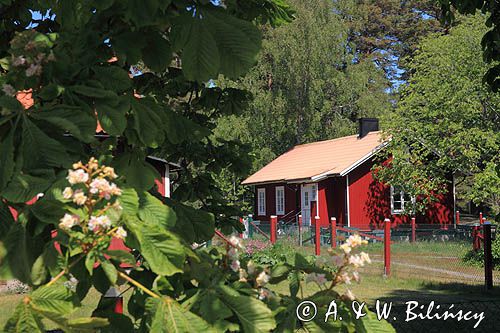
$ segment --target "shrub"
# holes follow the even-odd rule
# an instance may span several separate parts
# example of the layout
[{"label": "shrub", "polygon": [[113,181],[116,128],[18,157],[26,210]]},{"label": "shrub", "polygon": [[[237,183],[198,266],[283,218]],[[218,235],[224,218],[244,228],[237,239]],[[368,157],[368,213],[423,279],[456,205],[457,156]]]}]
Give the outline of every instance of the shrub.
[{"label": "shrub", "polygon": [[[484,251],[483,249],[476,251],[471,249],[464,255],[462,259],[464,262],[473,266],[484,267]],[[500,238],[497,237],[492,243],[492,251],[493,265],[494,269],[500,269]]]}]

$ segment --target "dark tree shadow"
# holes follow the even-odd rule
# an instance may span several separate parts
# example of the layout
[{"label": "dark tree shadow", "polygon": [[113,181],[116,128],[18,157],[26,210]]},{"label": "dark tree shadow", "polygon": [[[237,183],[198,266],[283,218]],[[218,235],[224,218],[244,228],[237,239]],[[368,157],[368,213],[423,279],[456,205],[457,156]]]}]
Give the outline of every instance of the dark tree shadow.
[{"label": "dark tree shadow", "polygon": [[[403,289],[395,290],[390,294],[378,299],[383,303],[392,302],[392,309],[391,314],[388,319],[398,332],[469,332],[473,331],[484,332],[496,332],[500,331],[500,323],[497,322],[500,317],[500,290],[497,288],[487,292],[483,286],[477,286],[458,283],[425,283],[420,290],[405,290]],[[407,316],[407,305],[405,303],[411,301],[417,301],[420,306],[410,311],[416,314],[420,313],[426,315],[430,302],[434,301],[435,304],[431,314],[437,313],[442,314],[447,310],[451,313],[455,314],[461,309],[464,314],[469,311],[473,313],[484,313],[484,318],[476,329],[473,328],[477,321],[475,318],[468,321],[450,318],[446,321],[442,319],[417,319],[406,322]],[[369,309],[376,311],[374,304]],[[424,304],[424,309],[418,308]]]}]

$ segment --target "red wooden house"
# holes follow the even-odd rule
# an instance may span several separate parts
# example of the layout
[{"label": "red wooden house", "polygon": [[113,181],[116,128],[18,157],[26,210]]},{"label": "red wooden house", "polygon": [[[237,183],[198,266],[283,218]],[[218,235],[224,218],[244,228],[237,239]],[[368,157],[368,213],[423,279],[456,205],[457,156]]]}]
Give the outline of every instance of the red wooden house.
[{"label": "red wooden house", "polygon": [[[287,222],[301,214],[304,225],[311,225],[311,206],[319,218],[322,226],[327,226],[331,217],[336,217],[337,224],[364,230],[380,228],[384,218],[389,218],[396,224],[409,222],[409,218],[402,213],[413,205],[412,199],[400,189],[387,186],[374,179],[372,170],[377,154],[387,145],[378,129],[378,119],[362,118],[359,122],[359,134],[340,138],[295,146],[246,179],[243,185],[254,185],[255,191],[254,220],[269,221],[271,215],[277,215],[280,220]],[[448,225],[454,223],[454,207],[453,186],[450,184],[450,191],[424,213],[416,218],[417,223]]]}]

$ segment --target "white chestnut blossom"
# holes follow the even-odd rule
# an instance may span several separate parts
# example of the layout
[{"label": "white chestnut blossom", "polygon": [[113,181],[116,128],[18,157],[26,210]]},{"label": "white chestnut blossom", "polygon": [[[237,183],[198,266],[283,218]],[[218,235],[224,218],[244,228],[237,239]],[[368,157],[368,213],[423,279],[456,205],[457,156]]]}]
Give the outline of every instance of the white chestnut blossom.
[{"label": "white chestnut blossom", "polygon": [[352,249],[350,245],[347,243],[343,243],[345,244],[341,244],[340,247],[341,250],[344,251],[345,254],[349,254],[350,253]]},{"label": "white chestnut blossom", "polygon": [[71,228],[79,223],[79,219],[78,216],[66,213],[60,220],[59,227],[62,229],[66,230],[70,230]]},{"label": "white chestnut blossom", "polygon": [[240,268],[240,261],[238,260],[233,260],[231,263],[230,267],[234,272],[238,272]]},{"label": "white chestnut blossom", "polygon": [[111,222],[110,219],[105,215],[103,215],[98,217],[94,216],[91,216],[90,221],[89,219],[88,226],[89,230],[94,231],[98,229],[107,229],[111,226]]},{"label": "white chestnut blossom", "polygon": [[66,187],[63,191],[63,198],[66,199],[71,199],[73,195],[73,191],[71,187]]},{"label": "white chestnut blossom", "polygon": [[259,299],[262,300],[266,299],[270,299],[276,296],[275,295],[271,290],[270,290],[266,288],[260,288],[259,293]]},{"label": "white chestnut blossom", "polygon": [[235,247],[239,249],[244,249],[244,247],[242,241],[239,237],[232,235],[229,240],[231,244]]},{"label": "white chestnut blossom", "polygon": [[244,269],[240,268],[239,271],[239,281],[242,282],[247,282],[247,279],[248,275],[246,271]]},{"label": "white chestnut blossom", "polygon": [[362,239],[358,234],[354,234],[356,235],[351,235],[346,242],[351,248],[354,248],[368,243],[367,241]]},{"label": "white chestnut blossom", "polygon": [[105,168],[104,166],[103,172],[105,176],[109,177],[114,179],[118,177],[115,172],[114,169],[114,168],[106,166]]},{"label": "white chestnut blossom", "polygon": [[2,86],[2,90],[6,95],[11,97],[15,97],[17,92],[16,91],[16,90],[12,85],[8,84],[3,84]]},{"label": "white chestnut blossom", "polygon": [[270,278],[270,276],[264,271],[263,271],[257,276],[256,281],[257,285],[259,286],[263,286],[269,282]]},{"label": "white chestnut blossom", "polygon": [[26,62],[26,58],[22,56],[18,56],[13,59],[12,64],[15,68],[16,67],[24,65]]},{"label": "white chestnut blossom", "polygon": [[118,227],[116,231],[115,232],[115,237],[123,240],[127,237],[127,232],[122,227]]},{"label": "white chestnut blossom", "polygon": [[342,296],[343,299],[346,300],[352,301],[355,300],[355,296],[350,289],[347,289],[347,290]]},{"label": "white chestnut blossom", "polygon": [[368,254],[364,252],[361,252],[360,255],[361,259],[365,262],[369,264],[371,264],[371,260]]},{"label": "white chestnut blossom", "polygon": [[77,204],[78,205],[84,205],[87,200],[87,197],[82,190],[76,190],[73,194],[73,202]]},{"label": "white chestnut blossom", "polygon": [[313,282],[315,282],[320,285],[326,284],[328,280],[326,279],[325,274],[311,273],[309,275],[308,273],[305,279],[306,283]]},{"label": "white chestnut blossom", "polygon": [[232,248],[228,250],[227,255],[231,260],[235,260],[239,258],[237,250],[234,248]]},{"label": "white chestnut blossom", "polygon": [[249,275],[253,275],[255,273],[256,267],[254,262],[252,261],[254,260],[250,260],[249,262],[248,260],[247,266],[247,270]]},{"label": "white chestnut blossom", "polygon": [[351,284],[351,278],[347,272],[345,272],[341,274],[338,277],[338,279],[342,282],[346,284]]},{"label": "white chestnut blossom", "polygon": [[26,69],[25,73],[27,77],[30,77],[35,75],[37,76],[41,74],[42,72],[42,66],[38,64],[32,64]]},{"label": "white chestnut blossom", "polygon": [[69,170],[69,172],[67,178],[68,182],[71,184],[73,184],[84,183],[88,181],[89,177],[88,173],[81,169],[76,169],[78,170]]}]

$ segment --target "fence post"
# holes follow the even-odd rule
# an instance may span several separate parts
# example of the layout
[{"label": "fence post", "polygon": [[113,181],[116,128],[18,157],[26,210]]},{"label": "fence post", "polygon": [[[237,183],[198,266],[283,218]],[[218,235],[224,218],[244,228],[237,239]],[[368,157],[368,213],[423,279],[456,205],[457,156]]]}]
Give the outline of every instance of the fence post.
[{"label": "fence post", "polygon": [[123,298],[122,296],[116,288],[112,287],[110,287],[107,291],[104,296],[104,298],[110,298],[115,300],[115,304],[113,309],[114,313],[121,314],[123,314]]},{"label": "fence post", "polygon": [[391,223],[390,219],[386,218],[384,221],[384,275],[386,276],[390,276],[390,268],[391,264],[390,253],[391,231]]},{"label": "fence post", "polygon": [[485,283],[486,289],[493,289],[493,277],[492,272],[493,268],[492,259],[491,236],[491,223],[487,221],[484,221],[483,226],[484,256],[485,278]]},{"label": "fence post", "polygon": [[472,230],[473,244],[473,250],[476,251],[480,249],[479,229],[479,224],[474,222]]},{"label": "fence post", "polygon": [[460,224],[460,214],[458,210],[456,212],[456,221],[455,219],[456,225],[458,225]]},{"label": "fence post", "polygon": [[252,222],[253,222],[253,216],[254,215],[250,214],[248,216],[248,236],[249,238],[253,238],[253,232],[254,230]]},{"label": "fence post", "polygon": [[314,219],[317,214],[317,202],[315,201],[311,201],[310,206],[310,219],[309,223],[312,227]]},{"label": "fence post", "polygon": [[275,244],[276,242],[277,221],[277,217],[276,215],[272,215],[270,218],[270,239],[272,244]]},{"label": "fence post", "polygon": [[299,241],[299,246],[302,246],[302,216],[300,213],[298,216],[298,225]]},{"label": "fence post", "polygon": [[411,220],[411,241],[413,244],[416,240],[416,230],[415,217],[412,217]]},{"label": "fence post", "polygon": [[336,219],[337,218],[333,217],[331,219],[331,246],[332,248],[336,248],[337,236],[337,230]]},{"label": "fence post", "polygon": [[320,246],[321,246],[320,242],[321,238],[320,223],[320,218],[319,216],[315,216],[315,254],[319,256],[320,254]]}]

